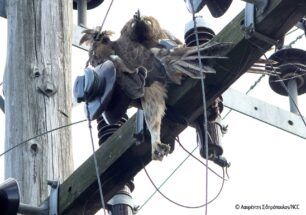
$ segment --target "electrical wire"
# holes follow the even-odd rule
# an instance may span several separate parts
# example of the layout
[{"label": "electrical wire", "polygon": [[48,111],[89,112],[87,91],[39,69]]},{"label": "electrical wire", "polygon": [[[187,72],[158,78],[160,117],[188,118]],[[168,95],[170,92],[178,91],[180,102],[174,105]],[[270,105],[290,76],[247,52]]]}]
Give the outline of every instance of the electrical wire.
[{"label": "electrical wire", "polygon": [[[207,118],[206,102],[205,83],[204,78],[205,80],[204,74],[201,72],[200,71],[201,77],[202,99],[203,101],[203,113],[204,121],[203,125],[205,133],[204,135],[205,145],[205,149],[206,169],[206,184],[205,189],[206,187],[205,194],[205,215],[207,215],[208,207],[207,208],[208,202],[208,153],[209,149],[208,147],[207,122]],[[202,69],[203,68],[201,58],[200,48],[199,39],[197,28],[196,17],[195,18],[194,6],[193,1],[191,1],[192,11],[192,15],[194,26],[194,32],[196,37],[196,41],[198,58],[200,69]]]},{"label": "electrical wire", "polygon": [[3,153],[0,154],[0,157],[4,155],[14,149],[32,140],[47,134],[61,129],[75,125],[81,123],[88,121],[86,120],[82,120],[78,121],[62,126],[49,130],[38,135],[32,137],[19,143],[3,152]]},{"label": "electrical wire", "polygon": [[[206,164],[202,161],[192,154],[194,150],[191,152],[189,151],[184,147],[180,141],[179,137],[177,137],[176,140],[182,149],[193,158],[199,162],[203,165],[206,166]],[[208,169],[218,177],[223,180],[227,181],[227,179],[226,179],[221,176],[211,168],[209,166]],[[198,148],[198,144],[197,147],[195,148]],[[210,135],[209,136],[211,139]]]},{"label": "electrical wire", "polygon": [[[265,74],[264,74],[260,76],[248,90],[245,94],[247,95],[250,92],[254,89],[265,76]],[[275,76],[277,76],[279,80],[277,81],[282,81],[282,82],[286,79],[281,79],[275,69],[273,65],[264,54],[265,59],[266,58],[268,65],[269,63],[272,69],[275,74]],[[287,46],[291,47],[293,45],[305,35],[304,33],[300,35]],[[232,111],[232,109],[228,111],[222,119],[224,120]],[[261,48],[249,41],[250,43],[251,44],[257,48],[261,51],[264,51]],[[288,33],[285,35],[288,35],[294,32],[300,28],[297,28]],[[296,77],[302,76],[305,74],[297,76]],[[304,122],[304,119],[303,120]]]},{"label": "electrical wire", "polygon": [[[193,152],[199,147],[198,143],[197,145],[191,152],[186,149],[180,141],[179,137],[178,135],[175,139],[186,153],[188,154],[183,160],[170,174],[158,187],[158,189],[155,189],[155,190],[146,200],[139,208],[138,211],[142,209],[152,198],[161,188],[161,187],[165,185],[168,181],[181,166],[186,162],[188,158],[192,157],[196,160],[200,162],[202,165],[206,166],[206,164],[193,155]],[[209,170],[217,176],[221,178],[224,184],[224,181],[227,181],[227,179],[225,179],[225,172],[223,167],[223,176],[221,176],[209,167],[208,168]],[[220,194],[222,191],[224,185],[222,185],[222,187],[217,195],[211,202],[215,200]],[[188,208],[189,207],[193,207],[198,208],[206,206],[204,204],[200,206],[186,206]],[[211,136],[208,134],[210,139],[213,141]],[[178,203],[179,205],[184,206],[185,206],[185,205]],[[226,175],[227,173],[227,168],[226,170]],[[173,199],[172,202],[174,202]],[[144,165],[143,166],[144,168]]]},{"label": "electrical wire", "polygon": [[96,154],[94,144],[92,130],[91,122],[90,118],[90,114],[88,104],[88,102],[86,102],[87,117],[89,130],[90,134],[91,143],[93,152],[93,157],[94,163],[96,174],[97,179],[98,183],[99,191],[101,202],[102,207],[104,214],[105,215],[107,215],[105,203],[104,198],[102,187],[101,181],[99,173],[99,168],[97,162]]},{"label": "electrical wire", "polygon": [[105,16],[104,17],[104,18],[100,27],[100,33],[102,33],[102,30],[104,25],[109,13],[114,1],[115,0],[111,0],[111,2],[109,6]]},{"label": "electrical wire", "polygon": [[[284,82],[278,74],[277,77],[277,78],[281,80],[281,82],[280,82],[283,88],[284,88],[290,99],[294,105],[298,112],[298,114],[300,117],[305,127],[306,127],[306,123],[304,117],[303,117],[301,112],[296,102],[293,98],[291,94],[288,89],[288,88]],[[268,59],[265,53],[264,56],[267,60]],[[273,67],[272,65],[272,69],[274,69]]]},{"label": "electrical wire", "polygon": [[[264,74],[260,76],[250,87],[245,93],[246,95],[256,88],[256,87],[261,81],[265,76],[265,74]],[[222,119],[223,120],[233,111],[232,109],[228,111]]]},{"label": "electrical wire", "polygon": [[298,30],[300,29],[296,27],[296,28],[291,31],[286,33],[285,36],[287,36],[297,31]]},{"label": "electrical wire", "polygon": [[[149,180],[156,190],[156,192],[157,192],[167,200],[172,203],[180,207],[186,208],[189,209],[197,209],[205,207],[209,204],[216,200],[218,198],[222,191],[224,186],[224,181],[226,180],[222,180],[222,183],[219,191],[215,197],[211,200],[209,201],[205,201],[205,203],[201,205],[195,206],[191,206],[182,204],[175,201],[166,196],[163,192],[161,192],[159,187],[157,187],[157,186],[152,179],[146,169],[143,163],[143,168]],[[222,168],[223,172],[223,179],[225,176],[225,172],[224,168]],[[180,164],[178,168],[182,165],[181,164],[185,162],[189,156],[188,154],[188,157]],[[143,208],[144,205],[142,205],[140,209]],[[161,187],[164,183],[160,186]],[[175,172],[177,170],[176,168]]]},{"label": "electrical wire", "polygon": [[306,33],[304,33],[300,35],[294,40],[288,44],[289,47],[293,47],[291,46],[293,45],[299,40],[306,35],[304,34]]},{"label": "electrical wire", "polygon": [[281,78],[280,80],[270,81],[273,82],[278,82],[291,80],[297,78],[302,77],[306,75],[306,73],[304,74],[297,74],[291,77],[285,78]]},{"label": "electrical wire", "polygon": [[[306,127],[306,123],[297,104],[290,93],[288,89],[288,88],[284,82],[285,81],[280,81],[281,84],[284,89],[288,95],[288,96],[294,105],[298,112],[298,114],[300,117],[305,127]],[[262,52],[266,51],[254,43],[249,40],[247,41],[259,50],[260,51],[264,51]],[[268,58],[265,53],[263,55],[272,69],[274,71],[275,71],[273,65],[273,64],[268,61]],[[278,75],[275,76],[280,80],[282,80],[280,76]]]},{"label": "electrical wire", "polygon": [[191,155],[198,147],[197,145],[191,152],[191,153],[186,156],[180,163],[170,174],[161,184],[162,185],[159,185],[158,189],[155,189],[155,190],[147,199],[141,206],[138,210],[141,210],[152,198],[165,183],[171,178],[174,174],[186,161]]}]

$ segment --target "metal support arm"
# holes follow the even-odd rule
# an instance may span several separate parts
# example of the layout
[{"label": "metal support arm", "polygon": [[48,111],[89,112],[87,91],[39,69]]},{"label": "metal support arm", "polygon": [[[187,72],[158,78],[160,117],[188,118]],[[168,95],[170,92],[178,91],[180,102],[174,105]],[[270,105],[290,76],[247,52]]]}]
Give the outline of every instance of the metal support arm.
[{"label": "metal support arm", "polygon": [[45,202],[40,206],[38,207],[26,204],[21,203],[19,204],[18,213],[22,214],[41,215],[58,215],[58,198],[59,182],[55,181],[48,181],[48,184],[51,188],[50,197],[49,195],[49,200]]},{"label": "metal support arm", "polygon": [[262,41],[269,43],[267,44],[275,45],[279,42],[278,41],[265,35],[261,33],[256,30],[256,22],[255,24],[256,12],[259,15],[263,14],[268,6],[269,0],[246,0],[245,15],[244,25],[243,29],[245,33],[245,38],[248,39],[255,38]]}]

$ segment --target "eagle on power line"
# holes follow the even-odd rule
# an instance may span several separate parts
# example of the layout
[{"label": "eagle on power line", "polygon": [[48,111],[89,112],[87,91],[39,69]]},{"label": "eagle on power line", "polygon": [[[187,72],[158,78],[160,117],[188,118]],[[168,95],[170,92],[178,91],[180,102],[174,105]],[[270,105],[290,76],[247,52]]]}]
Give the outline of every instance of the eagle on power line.
[{"label": "eagle on power line", "polygon": [[[80,41],[80,44],[85,43],[90,46],[89,57],[87,64],[95,67],[111,59],[119,73],[133,74],[145,71],[146,76],[143,94],[140,99],[142,108],[144,112],[146,123],[151,136],[152,156],[152,160],[162,160],[164,156],[168,154],[170,150],[170,146],[161,142],[160,135],[161,122],[165,112],[166,106],[165,101],[167,97],[167,84],[170,83],[180,84],[183,77],[187,76],[198,79],[202,77],[201,73],[215,73],[215,70],[207,64],[200,68],[197,62],[198,56],[198,47],[186,47],[176,38],[167,31],[162,29],[159,23],[154,17],[148,16],[140,16],[139,11],[126,23],[121,31],[121,36],[113,42],[110,38],[113,33],[109,31],[100,32],[100,28],[85,30],[83,36]],[[200,45],[201,59],[205,59],[208,64],[212,60],[218,58],[224,58],[221,53],[223,53],[228,44],[212,43]],[[161,41],[165,41],[167,45],[163,45]],[[137,96],[130,95],[134,100]],[[130,88],[125,86],[126,89]]]}]

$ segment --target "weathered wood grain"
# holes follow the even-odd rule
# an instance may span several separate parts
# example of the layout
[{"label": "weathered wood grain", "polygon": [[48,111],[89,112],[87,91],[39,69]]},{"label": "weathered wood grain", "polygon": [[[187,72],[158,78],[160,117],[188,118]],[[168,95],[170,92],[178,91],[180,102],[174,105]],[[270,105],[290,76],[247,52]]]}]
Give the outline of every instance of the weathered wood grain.
[{"label": "weathered wood grain", "polygon": [[[8,40],[7,65],[4,77],[5,111],[6,122],[5,127],[5,149],[9,149],[22,141],[51,129],[70,123],[71,101],[71,68],[72,5],[71,1],[53,0],[8,0],[7,4]],[[48,195],[47,180],[58,180],[62,181],[70,175],[73,169],[70,128],[66,128],[43,136],[29,142],[9,152],[5,157],[5,178],[12,177],[18,180],[22,195],[20,200],[24,203],[29,203],[33,205],[39,205]],[[61,113],[66,112],[66,116]]]}]

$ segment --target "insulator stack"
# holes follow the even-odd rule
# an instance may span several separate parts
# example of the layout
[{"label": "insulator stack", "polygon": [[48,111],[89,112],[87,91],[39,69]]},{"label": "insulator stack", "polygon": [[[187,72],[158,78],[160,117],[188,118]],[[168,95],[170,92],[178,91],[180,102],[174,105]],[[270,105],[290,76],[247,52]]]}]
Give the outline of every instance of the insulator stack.
[{"label": "insulator stack", "polygon": [[[114,215],[118,215],[122,214],[131,215],[135,214],[133,200],[131,193],[134,190],[135,186],[133,182],[133,180],[130,180],[107,202],[108,208],[109,211]],[[97,118],[97,123],[99,143],[100,146],[112,135],[128,120],[128,116],[125,114],[117,123],[113,124],[108,124],[102,116],[101,116]]]},{"label": "insulator stack", "polygon": [[117,123],[113,124],[107,124],[103,117],[101,116],[97,118],[98,137],[99,141],[99,145],[101,145],[114,133],[128,120],[128,116],[126,115],[120,119]]},{"label": "insulator stack", "polygon": [[[203,44],[206,43],[212,39],[215,35],[214,31],[210,28],[210,26],[207,22],[206,23],[202,17],[196,17],[196,24],[199,41],[199,44]],[[185,33],[184,37],[186,46],[190,47],[191,46],[196,46],[196,37],[193,20],[192,20],[186,24],[185,27]]]},{"label": "insulator stack", "polygon": [[[217,164],[223,167],[227,167],[229,165],[224,157],[222,157],[223,151],[221,144],[222,132],[221,119],[220,115],[223,109],[222,97],[218,97],[213,103],[207,110],[208,118],[207,126],[209,136],[208,141],[208,159],[213,161]],[[201,17],[196,17],[196,28],[200,45],[204,44],[210,41],[215,35],[214,31],[211,29],[209,24]],[[200,143],[200,155],[204,158],[206,158],[205,135],[204,126],[204,119],[203,115],[196,120],[195,125],[198,134],[198,138]],[[194,28],[194,24],[193,19],[185,25],[185,43],[188,47],[197,45],[196,36],[196,32]],[[206,61],[201,61],[204,63]]]},{"label": "insulator stack", "polygon": [[[298,95],[302,95],[302,94],[306,93],[306,75],[305,77],[306,69],[306,51],[300,49],[292,48],[285,48],[276,52],[270,56],[270,60],[276,61],[276,64],[273,65],[273,67],[269,64],[266,65],[266,70],[276,69],[275,70],[279,75],[269,77],[269,83],[272,90],[277,93],[284,96],[289,96],[288,91],[290,95],[289,101],[290,107],[290,112],[298,114],[298,110],[297,106],[298,102]],[[286,85],[287,89],[283,86],[283,82]]]}]

